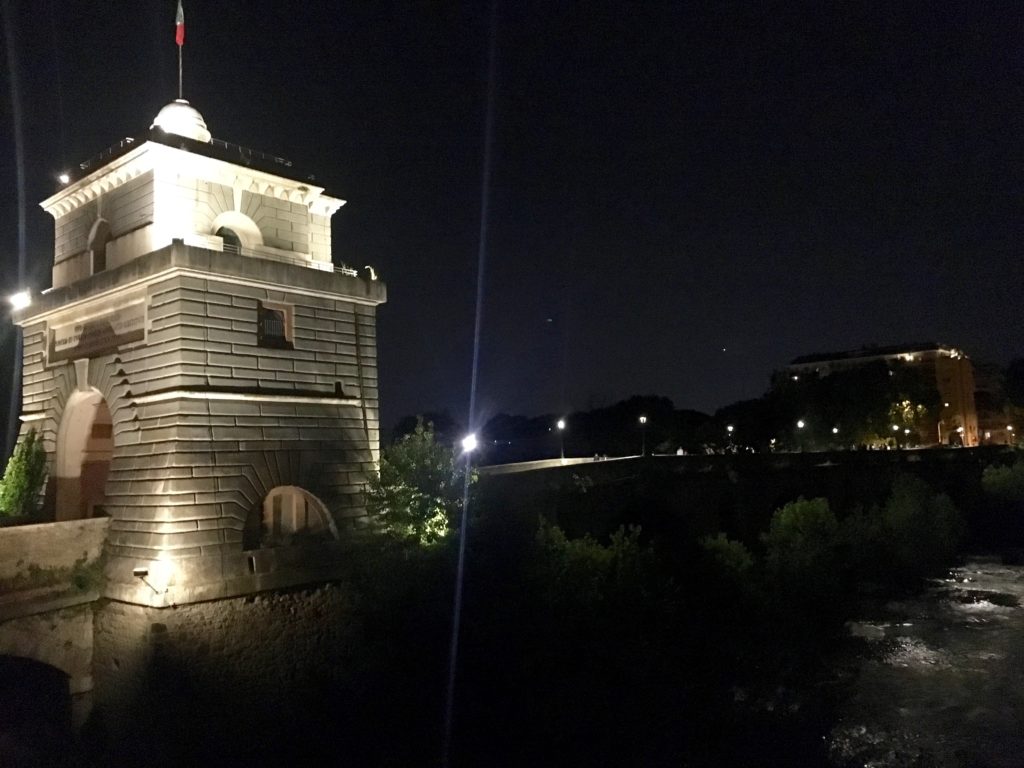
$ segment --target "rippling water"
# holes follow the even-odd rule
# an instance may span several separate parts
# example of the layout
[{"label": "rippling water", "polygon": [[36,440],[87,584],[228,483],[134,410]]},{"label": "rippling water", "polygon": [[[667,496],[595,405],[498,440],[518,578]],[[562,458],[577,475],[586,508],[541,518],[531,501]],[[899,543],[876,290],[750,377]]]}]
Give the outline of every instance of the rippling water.
[{"label": "rippling water", "polygon": [[877,617],[850,624],[851,633],[868,641],[868,652],[828,741],[833,765],[885,768],[899,766],[978,767],[1024,766],[1024,568],[977,557],[951,573],[948,579],[938,581],[918,599],[888,603]]}]

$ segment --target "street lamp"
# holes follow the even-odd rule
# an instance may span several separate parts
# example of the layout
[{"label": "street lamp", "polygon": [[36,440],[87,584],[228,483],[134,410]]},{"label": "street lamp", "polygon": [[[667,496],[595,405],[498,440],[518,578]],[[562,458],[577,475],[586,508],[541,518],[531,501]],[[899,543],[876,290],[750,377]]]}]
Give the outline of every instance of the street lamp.
[{"label": "street lamp", "polygon": [[641,455],[644,456],[646,455],[646,427],[647,419],[646,415],[641,415],[639,418],[639,422],[641,426],[642,436],[642,451]]},{"label": "street lamp", "polygon": [[478,440],[475,433],[470,433],[463,438],[461,442],[462,450],[464,454],[468,454],[475,450],[478,446]]},{"label": "street lamp", "polygon": [[832,430],[832,434],[838,434],[839,430],[839,428],[837,427],[833,427]]},{"label": "street lamp", "polygon": [[806,422],[802,419],[801,419],[797,421],[796,425],[798,429],[804,429],[806,425]]},{"label": "street lamp", "polygon": [[24,309],[31,305],[31,293],[27,290],[22,290],[8,297],[8,301],[12,309],[16,311],[19,310]]},{"label": "street lamp", "polygon": [[564,445],[564,432],[566,428],[566,422],[564,418],[559,418],[556,424],[558,430],[560,443],[560,456],[563,462],[565,458]]}]

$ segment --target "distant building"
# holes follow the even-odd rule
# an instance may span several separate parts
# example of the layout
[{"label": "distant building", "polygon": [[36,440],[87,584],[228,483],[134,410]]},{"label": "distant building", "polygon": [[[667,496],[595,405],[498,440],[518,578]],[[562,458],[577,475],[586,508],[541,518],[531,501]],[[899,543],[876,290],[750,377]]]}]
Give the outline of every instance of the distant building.
[{"label": "distant building", "polygon": [[919,434],[919,438],[927,444],[977,446],[979,442],[978,414],[975,403],[975,389],[974,368],[969,358],[960,349],[932,342],[883,347],[872,346],[850,351],[808,355],[795,358],[784,370],[782,375],[785,379],[796,380],[806,376],[824,377],[879,362],[889,365],[901,364],[919,371],[926,381],[934,383],[942,407],[936,418],[929,420],[927,432]]}]

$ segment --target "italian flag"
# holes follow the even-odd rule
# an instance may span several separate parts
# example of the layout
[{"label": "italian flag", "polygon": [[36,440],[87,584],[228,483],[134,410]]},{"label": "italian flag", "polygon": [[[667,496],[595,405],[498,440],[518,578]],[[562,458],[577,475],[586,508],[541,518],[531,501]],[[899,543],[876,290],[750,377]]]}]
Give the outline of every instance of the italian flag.
[{"label": "italian flag", "polygon": [[176,30],[175,35],[176,44],[180,47],[183,45],[185,37],[185,22],[183,9],[181,0],[178,0],[175,23]]}]

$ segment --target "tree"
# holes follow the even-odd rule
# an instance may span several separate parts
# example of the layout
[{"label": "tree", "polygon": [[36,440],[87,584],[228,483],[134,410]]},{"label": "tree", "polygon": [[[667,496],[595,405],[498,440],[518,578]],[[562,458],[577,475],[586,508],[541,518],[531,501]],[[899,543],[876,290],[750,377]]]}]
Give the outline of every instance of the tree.
[{"label": "tree", "polygon": [[[458,461],[454,448],[437,442],[432,425],[420,418],[412,432],[400,438],[384,451],[379,473],[371,478],[367,495],[367,510],[377,518],[384,531],[400,538],[415,540],[422,544],[437,543],[456,528],[463,503],[467,464]],[[476,482],[475,472],[469,476],[470,483]]]},{"label": "tree", "polygon": [[16,447],[7,465],[3,478],[0,482],[0,516],[11,516],[32,515],[38,510],[39,499],[46,476],[46,452],[41,440],[33,428]]}]

